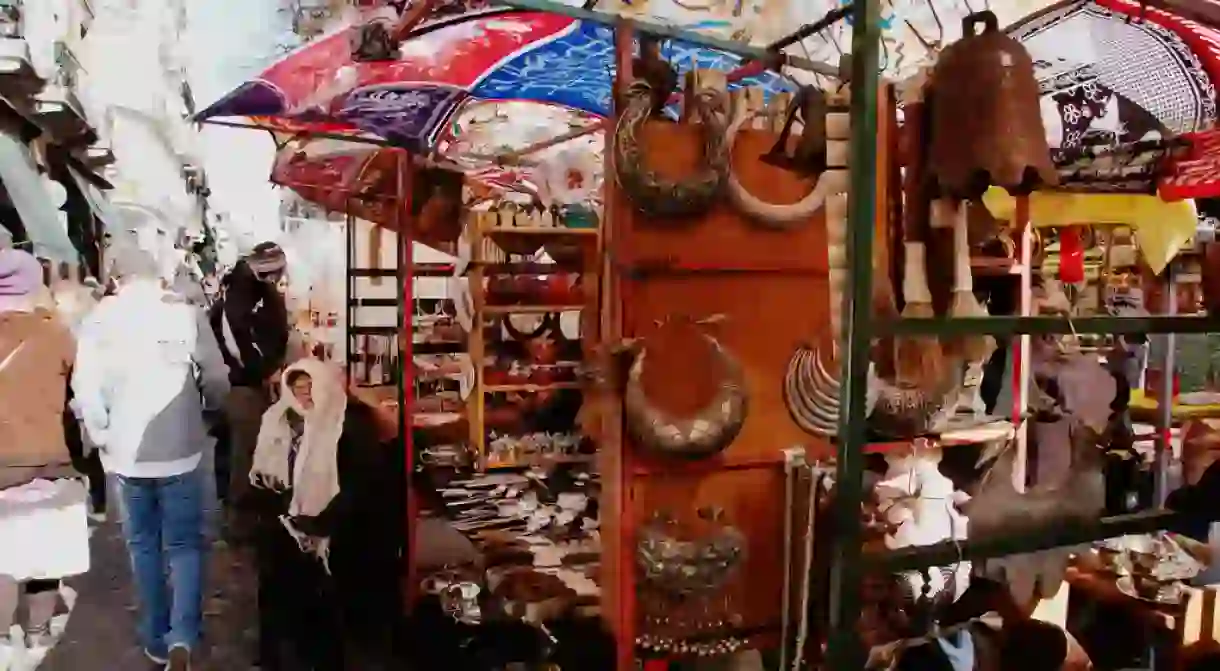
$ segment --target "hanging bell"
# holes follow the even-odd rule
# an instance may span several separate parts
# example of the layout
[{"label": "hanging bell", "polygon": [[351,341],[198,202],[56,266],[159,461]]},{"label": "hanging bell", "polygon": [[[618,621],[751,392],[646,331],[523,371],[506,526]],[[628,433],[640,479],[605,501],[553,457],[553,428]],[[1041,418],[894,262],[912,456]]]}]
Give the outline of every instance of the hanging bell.
[{"label": "hanging bell", "polygon": [[1040,94],[1032,60],[1024,46],[998,29],[996,15],[987,10],[963,18],[962,39],[946,47],[932,72],[928,101],[931,138],[927,173],[939,198],[978,199],[989,186],[1000,186],[1015,195],[1023,195],[1039,188],[1058,185],[1058,176],[1052,163],[1040,109]]}]

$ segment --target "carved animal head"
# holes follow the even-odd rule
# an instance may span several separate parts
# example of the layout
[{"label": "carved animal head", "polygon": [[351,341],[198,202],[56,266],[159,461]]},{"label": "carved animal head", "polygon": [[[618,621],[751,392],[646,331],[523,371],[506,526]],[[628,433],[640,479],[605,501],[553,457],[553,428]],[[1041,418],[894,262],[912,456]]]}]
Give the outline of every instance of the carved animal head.
[{"label": "carved animal head", "polygon": [[[818,174],[827,168],[826,141],[826,122],[827,98],[824,91],[815,86],[805,85],[799,89],[789,108],[785,124],[772,150],[763,156],[763,160],[773,165],[795,171],[812,174]],[[789,139],[795,123],[799,119],[802,125],[803,131],[792,154],[788,153]]]}]

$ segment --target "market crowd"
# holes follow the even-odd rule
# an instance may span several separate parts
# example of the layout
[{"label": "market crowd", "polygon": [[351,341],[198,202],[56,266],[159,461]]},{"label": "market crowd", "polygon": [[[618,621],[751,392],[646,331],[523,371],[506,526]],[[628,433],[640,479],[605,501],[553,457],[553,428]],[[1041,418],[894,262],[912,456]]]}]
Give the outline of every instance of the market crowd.
[{"label": "market crowd", "polygon": [[138,605],[137,630],[133,634],[153,668],[186,671],[205,656],[203,602],[207,555],[208,499],[214,494],[223,502],[225,541],[254,556],[258,569],[259,669],[278,670],[395,668],[393,642],[399,612],[397,581],[402,531],[397,416],[347,382],[341,369],[312,357],[290,339],[289,317],[281,290],[287,259],[275,243],[261,243],[231,269],[210,301],[197,288],[167,281],[156,258],[133,242],[110,248],[108,284],[50,290],[38,258],[18,249],[0,249],[0,571],[0,671],[34,670],[62,633],[71,592],[61,581],[89,570],[89,525],[111,514],[122,523]]}]

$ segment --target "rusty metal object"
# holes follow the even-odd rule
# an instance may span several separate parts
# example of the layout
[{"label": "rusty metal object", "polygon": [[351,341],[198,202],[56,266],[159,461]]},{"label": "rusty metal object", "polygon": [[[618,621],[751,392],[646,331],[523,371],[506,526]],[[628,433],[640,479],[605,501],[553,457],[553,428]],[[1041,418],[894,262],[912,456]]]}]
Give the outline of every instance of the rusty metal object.
[{"label": "rusty metal object", "polygon": [[1040,109],[1040,94],[1032,59],[1024,46],[1000,30],[995,14],[987,10],[963,18],[962,38],[944,49],[933,71],[928,99],[931,116],[931,141],[928,164],[928,176],[939,195],[976,200],[990,185],[1000,186],[1015,194],[1025,194],[1042,187],[1058,185],[1058,176],[1052,163]]}]

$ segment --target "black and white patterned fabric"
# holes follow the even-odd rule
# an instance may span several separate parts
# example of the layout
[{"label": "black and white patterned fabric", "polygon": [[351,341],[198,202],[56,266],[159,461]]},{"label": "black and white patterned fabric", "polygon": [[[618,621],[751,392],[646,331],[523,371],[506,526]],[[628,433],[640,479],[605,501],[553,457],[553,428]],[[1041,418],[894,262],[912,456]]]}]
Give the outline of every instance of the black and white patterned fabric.
[{"label": "black and white patterned fabric", "polygon": [[1043,115],[1052,148],[1068,149],[1086,144],[1090,139],[1108,139],[1110,145],[1157,138],[1167,133],[1190,132],[1210,127],[1216,120],[1216,90],[1200,59],[1176,33],[1152,21],[1132,19],[1125,13],[1111,11],[1088,0],[1053,10],[1008,32],[1024,44],[1033,56],[1043,97]]},{"label": "black and white patterned fabric", "polygon": [[1200,59],[1177,33],[1150,20],[1141,20],[1085,0],[1051,11],[1008,32],[1024,44],[1033,56],[1042,96],[1042,114],[1064,190],[1095,192],[1154,193],[1156,175],[1167,148],[1162,139],[1210,127],[1217,120],[1216,88]]}]

